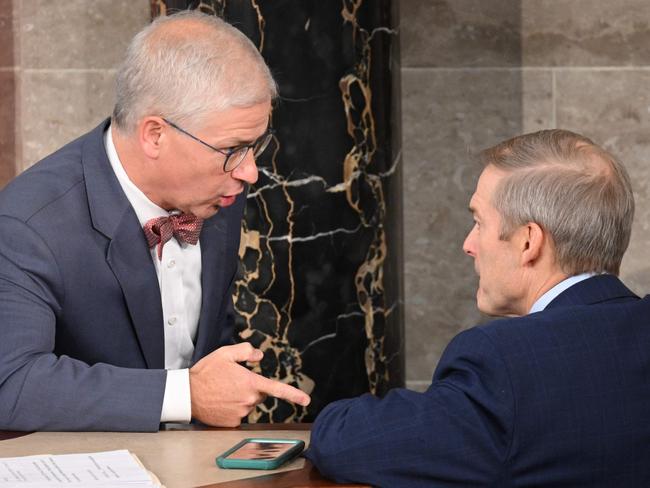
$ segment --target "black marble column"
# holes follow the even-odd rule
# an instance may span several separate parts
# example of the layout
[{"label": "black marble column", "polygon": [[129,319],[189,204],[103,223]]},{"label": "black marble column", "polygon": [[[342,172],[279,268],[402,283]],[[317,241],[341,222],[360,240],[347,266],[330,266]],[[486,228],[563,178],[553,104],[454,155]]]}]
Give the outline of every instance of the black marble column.
[{"label": "black marble column", "polygon": [[289,0],[193,1],[152,0],[153,15],[173,13],[173,8],[195,8],[223,17],[247,34],[259,48],[278,82],[280,95],[271,120],[278,136],[259,160],[260,180],[250,191],[242,232],[241,271],[236,283],[235,304],[239,336],[266,351],[257,372],[298,386],[312,395],[312,404],[306,409],[270,398],[248,417],[250,422],[310,421],[328,402],[370,391],[380,395],[404,382],[401,238],[401,184],[398,65],[396,7],[388,0]]}]

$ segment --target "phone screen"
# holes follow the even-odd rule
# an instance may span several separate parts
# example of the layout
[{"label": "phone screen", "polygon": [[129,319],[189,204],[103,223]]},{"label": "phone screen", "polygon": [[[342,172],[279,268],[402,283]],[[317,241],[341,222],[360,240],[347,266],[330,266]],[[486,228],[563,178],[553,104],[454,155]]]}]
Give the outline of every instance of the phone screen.
[{"label": "phone screen", "polygon": [[292,448],[295,444],[291,443],[269,442],[262,442],[256,441],[254,442],[248,442],[227,456],[225,459],[268,460],[275,459]]}]

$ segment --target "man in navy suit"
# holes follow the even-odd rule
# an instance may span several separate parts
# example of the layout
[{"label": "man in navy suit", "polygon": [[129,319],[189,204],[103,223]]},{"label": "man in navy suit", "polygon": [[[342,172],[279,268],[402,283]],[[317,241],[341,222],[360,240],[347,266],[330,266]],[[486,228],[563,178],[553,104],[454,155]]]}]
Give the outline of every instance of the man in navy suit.
[{"label": "man in navy suit", "polygon": [[255,158],[269,143],[268,123],[276,86],[258,51],[242,33],[215,17],[189,12],[156,20],[133,39],[118,75],[116,104],[112,119],[33,166],[15,179],[0,193],[0,429],[29,430],[157,430],[160,422],[197,420],[211,425],[235,426],[268,394],[306,405],[310,396],[293,387],[255,374],[238,363],[259,361],[263,353],[246,343],[233,345],[232,287],[237,267],[241,223],[247,185],[258,180]]},{"label": "man in navy suit", "polygon": [[395,389],[381,399],[368,395],[332,403],[321,412],[313,427],[308,457],[323,474],[339,481],[359,482],[388,487],[633,487],[650,486],[650,297],[638,298],[616,276],[629,241],[635,202],[626,170],[611,155],[586,138],[564,130],[548,130],[517,137],[482,152],[484,168],[469,206],[475,222],[462,248],[474,261],[479,280],[477,303],[483,313],[505,317],[460,333],[446,348],[426,393]]}]

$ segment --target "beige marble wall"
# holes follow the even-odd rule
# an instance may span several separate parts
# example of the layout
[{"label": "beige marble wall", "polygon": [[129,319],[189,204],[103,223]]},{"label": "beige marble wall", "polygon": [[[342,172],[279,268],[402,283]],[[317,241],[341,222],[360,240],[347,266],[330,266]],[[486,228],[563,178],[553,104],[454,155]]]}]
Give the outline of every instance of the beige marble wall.
[{"label": "beige marble wall", "polygon": [[437,0],[429,2],[401,0],[400,24],[402,64],[404,172],[406,343],[407,385],[420,390],[428,385],[443,348],[455,334],[481,320],[474,301],[476,283],[471,260],[462,253],[461,244],[472,223],[466,207],[479,171],[470,156],[481,148],[518,133],[558,126],[580,132],[603,144],[625,163],[632,177],[637,203],[637,211],[631,244],[623,264],[622,277],[637,293],[650,293],[650,265],[645,253],[650,245],[650,25],[650,3],[644,0]]},{"label": "beige marble wall", "polygon": [[14,167],[15,157],[15,130],[14,126],[15,114],[15,96],[16,92],[15,73],[14,39],[13,4],[11,0],[0,0],[0,188],[13,177],[15,171]]},{"label": "beige marble wall", "polygon": [[17,138],[16,171],[21,171],[65,143],[90,130],[110,114],[114,102],[113,85],[116,67],[129,41],[136,32],[150,21],[150,2],[146,0],[67,0],[61,3],[48,0],[14,0],[17,27],[14,37],[17,47],[16,126]]}]

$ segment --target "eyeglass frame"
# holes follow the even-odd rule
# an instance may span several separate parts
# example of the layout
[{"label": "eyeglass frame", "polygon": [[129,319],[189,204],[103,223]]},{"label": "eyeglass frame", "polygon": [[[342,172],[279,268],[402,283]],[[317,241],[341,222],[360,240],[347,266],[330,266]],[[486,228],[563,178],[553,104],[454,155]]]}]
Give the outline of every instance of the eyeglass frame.
[{"label": "eyeglass frame", "polygon": [[[261,155],[268,146],[275,132],[270,126],[260,137],[250,144],[240,145],[226,150],[217,148],[197,137],[164,117],[160,117],[163,121],[176,130],[216,152],[226,156],[223,165],[223,170],[225,174],[233,171],[240,166],[246,157],[249,150],[254,148],[260,141],[264,141],[260,145],[261,149],[256,155],[254,151],[254,157]],[[229,159],[236,153],[244,149],[245,149],[239,161],[232,168],[228,169],[227,166]]]}]

